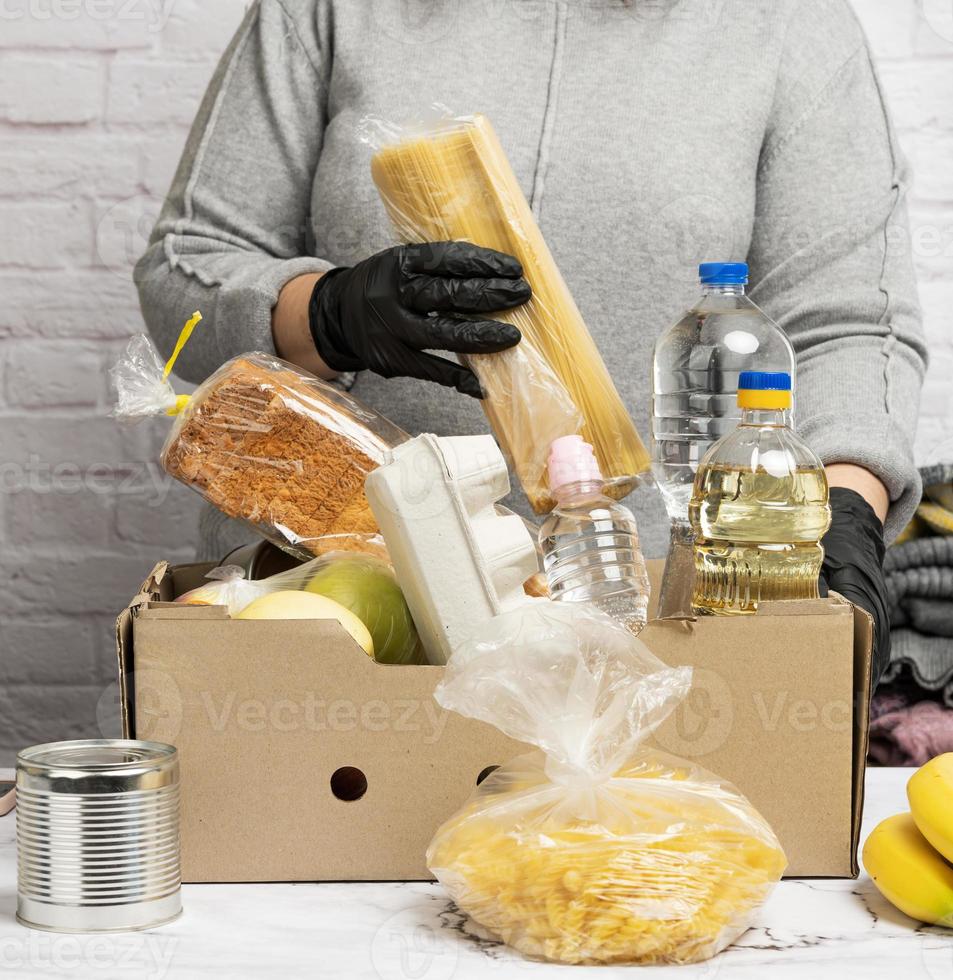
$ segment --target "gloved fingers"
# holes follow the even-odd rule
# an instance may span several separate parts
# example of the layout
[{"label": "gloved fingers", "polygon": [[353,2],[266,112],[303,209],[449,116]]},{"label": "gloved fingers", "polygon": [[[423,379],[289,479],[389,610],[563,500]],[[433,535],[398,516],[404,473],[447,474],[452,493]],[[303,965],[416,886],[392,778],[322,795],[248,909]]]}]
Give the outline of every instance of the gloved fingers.
[{"label": "gloved fingers", "polygon": [[483,393],[478,380],[470,369],[461,364],[426,352],[404,348],[402,353],[391,357],[387,376],[405,376],[433,382],[448,387],[475,398],[482,399]]},{"label": "gloved fingers", "polygon": [[860,568],[847,568],[840,572],[830,575],[829,582],[831,588],[841,594],[855,605],[861,606],[871,613],[878,622],[883,622],[889,629],[889,608],[880,587]]},{"label": "gloved fingers", "polygon": [[405,325],[404,340],[409,346],[418,350],[442,350],[465,354],[480,354],[497,353],[515,346],[521,339],[520,331],[513,325],[499,321],[458,319],[453,317],[408,315]]},{"label": "gloved fingers", "polygon": [[406,276],[418,274],[454,277],[495,277],[515,279],[523,277],[522,266],[516,258],[505,253],[460,241],[450,241],[413,244],[401,247],[400,270]]},{"label": "gloved fingers", "polygon": [[452,278],[420,274],[401,279],[399,288],[401,300],[405,307],[419,313],[442,312],[471,313],[481,313],[505,310],[521,305],[531,298],[530,285],[523,278]]},{"label": "gloved fingers", "polygon": [[826,567],[825,571],[831,587],[854,605],[863,609],[872,616],[874,623],[873,648],[873,675],[875,684],[889,664],[891,643],[890,632],[890,612],[882,581],[877,578],[877,565],[867,569],[859,566],[844,565],[837,569]]}]

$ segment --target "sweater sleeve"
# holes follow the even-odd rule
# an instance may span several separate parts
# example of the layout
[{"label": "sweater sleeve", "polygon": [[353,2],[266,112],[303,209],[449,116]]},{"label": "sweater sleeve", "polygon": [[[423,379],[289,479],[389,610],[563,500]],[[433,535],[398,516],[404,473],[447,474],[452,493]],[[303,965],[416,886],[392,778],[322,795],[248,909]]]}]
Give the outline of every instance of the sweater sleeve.
[{"label": "sweater sleeve", "polygon": [[145,321],[161,352],[168,355],[185,320],[196,309],[205,317],[177,364],[177,373],[189,381],[200,381],[233,355],[252,349],[272,351],[271,312],[282,286],[298,275],[329,270],[331,263],[308,256],[307,243],[313,177],[322,146],[326,109],[327,60],[321,47],[314,3],[297,3],[303,15],[295,19],[289,12],[296,0],[260,0],[251,7],[215,73],[190,134],[180,165],[145,254],[136,265],[135,277]]},{"label": "sweater sleeve", "polygon": [[796,406],[798,430],[826,464],[846,461],[867,468],[885,484],[891,501],[885,528],[888,539],[896,536],[912,515],[922,490],[912,454],[926,354],[911,255],[905,196],[911,176],[898,148],[863,33],[841,0],[803,3],[789,32],[772,117],[758,169],[755,229],[749,254],[754,300],[785,329],[797,353],[798,376]]}]

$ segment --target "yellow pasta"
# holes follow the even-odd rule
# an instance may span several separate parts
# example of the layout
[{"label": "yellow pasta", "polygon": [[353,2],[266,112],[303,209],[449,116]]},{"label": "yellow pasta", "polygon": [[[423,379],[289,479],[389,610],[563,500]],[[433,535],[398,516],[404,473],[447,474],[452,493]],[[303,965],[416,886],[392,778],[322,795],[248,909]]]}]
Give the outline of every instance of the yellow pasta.
[{"label": "yellow pasta", "polygon": [[524,955],[567,963],[690,963],[707,959],[732,942],[749,924],[751,913],[763,902],[783,871],[787,860],[769,827],[745,798],[704,771],[645,750],[627,769],[591,792],[577,809],[566,800],[566,788],[539,782],[539,774],[523,782],[505,766],[483,782],[476,798],[438,831],[428,853],[428,864],[461,909]]},{"label": "yellow pasta", "polygon": [[602,471],[616,497],[625,496],[650,465],[650,458],[546,244],[493,129],[485,117],[478,115],[380,149],[372,159],[372,175],[399,237],[406,242],[461,240],[516,255],[533,290],[533,299],[523,307],[495,315],[519,328],[524,341],[511,351],[468,358],[487,395],[484,406],[493,429],[536,512],[544,513],[553,507],[546,483],[545,463],[551,441],[559,436],[578,433],[594,446]]}]

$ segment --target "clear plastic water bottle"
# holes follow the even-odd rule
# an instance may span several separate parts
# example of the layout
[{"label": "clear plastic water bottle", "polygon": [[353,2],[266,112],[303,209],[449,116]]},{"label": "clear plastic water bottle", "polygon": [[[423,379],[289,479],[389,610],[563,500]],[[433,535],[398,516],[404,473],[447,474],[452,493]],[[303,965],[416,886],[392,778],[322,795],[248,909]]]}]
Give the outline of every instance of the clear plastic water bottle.
[{"label": "clear plastic water bottle", "polygon": [[694,306],[659,338],[655,347],[653,389],[653,472],[672,524],[671,545],[659,597],[659,616],[690,615],[693,570],[692,535],[687,512],[699,463],[713,444],[736,426],[742,414],[736,403],[739,374],[748,370],[783,372],[794,378],[795,360],[793,349],[782,329],[745,295],[749,267],[744,263],[703,263],[698,269],[703,292]]},{"label": "clear plastic water bottle", "polygon": [[605,484],[592,448],[580,436],[558,438],[552,445],[548,466],[550,489],[557,504],[540,529],[539,537],[551,598],[558,601],[589,601],[634,632],[638,632],[646,622],[650,585],[639,542],[637,526],[631,511],[608,497],[604,492]]},{"label": "clear plastic water bottle", "polygon": [[702,614],[736,615],[754,613],[761,601],[817,598],[823,551],[820,541],[831,523],[827,478],[819,457],[790,429],[791,379],[788,373],[749,372],[741,374],[736,404],[744,411],[739,426],[709,449],[697,472],[689,512],[694,535],[695,577],[692,611]]}]

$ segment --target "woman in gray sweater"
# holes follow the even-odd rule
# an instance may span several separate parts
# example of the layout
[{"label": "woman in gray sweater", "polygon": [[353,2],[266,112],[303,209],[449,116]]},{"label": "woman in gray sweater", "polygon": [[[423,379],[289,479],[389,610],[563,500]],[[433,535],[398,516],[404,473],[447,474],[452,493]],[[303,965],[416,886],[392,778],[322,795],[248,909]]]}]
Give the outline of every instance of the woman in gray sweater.
[{"label": "woman in gray sweater", "polygon": [[[903,199],[910,177],[896,144],[864,36],[845,0],[346,0],[260,0],[252,6],[214,76],[137,278],[145,320],[162,350],[169,351],[186,316],[200,308],[206,320],[178,362],[181,376],[199,382],[230,356],[252,349],[272,351],[324,377],[339,376],[359,396],[409,431],[463,434],[487,431],[468,371],[419,350],[498,350],[519,340],[512,328],[447,320],[436,334],[421,327],[427,312],[473,312],[526,299],[519,271],[477,249],[462,255],[433,249],[423,261],[391,249],[392,233],[369,172],[370,149],[357,136],[365,113],[400,122],[422,115],[432,102],[490,116],[553,253],[641,432],[648,433],[654,339],[694,299],[697,261],[748,259],[755,300],[784,328],[798,353],[798,429],[826,464],[836,509],[825,573],[832,586],[869,608],[878,620],[878,667],[883,667],[888,642],[879,568],[884,532],[895,536],[912,514],[921,492],[911,453],[925,358]],[[667,527],[657,495],[643,490],[632,498],[648,554],[662,553]],[[460,279],[451,296],[425,291],[409,299],[405,275]],[[205,521],[206,551],[215,555],[233,543],[223,524]]]}]

